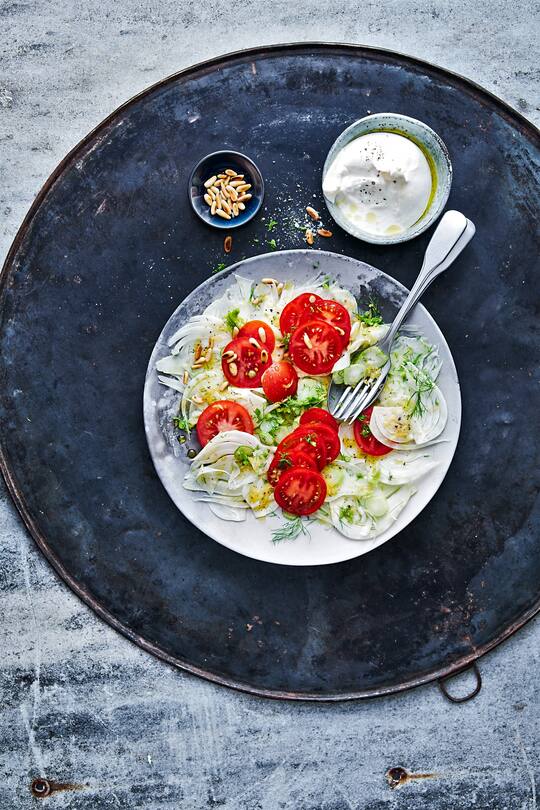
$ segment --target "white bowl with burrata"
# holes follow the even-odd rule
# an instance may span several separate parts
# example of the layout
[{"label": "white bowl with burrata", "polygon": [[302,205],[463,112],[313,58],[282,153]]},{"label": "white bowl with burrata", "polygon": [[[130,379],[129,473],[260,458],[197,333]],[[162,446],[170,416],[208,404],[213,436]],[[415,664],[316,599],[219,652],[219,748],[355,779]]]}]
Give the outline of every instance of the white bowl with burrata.
[{"label": "white bowl with burrata", "polygon": [[326,204],[333,219],[345,230],[359,239],[376,244],[394,244],[409,240],[426,230],[443,211],[449,196],[452,180],[452,166],[446,145],[435,131],[419,120],[403,115],[387,113],[379,113],[359,119],[342,132],[329,151],[323,170],[323,192]]}]

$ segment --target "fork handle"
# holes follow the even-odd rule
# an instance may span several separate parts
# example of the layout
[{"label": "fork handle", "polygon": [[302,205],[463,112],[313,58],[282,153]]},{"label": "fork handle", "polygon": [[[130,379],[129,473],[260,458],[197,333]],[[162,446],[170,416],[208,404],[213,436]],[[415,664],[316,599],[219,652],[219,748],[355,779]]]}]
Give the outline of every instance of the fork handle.
[{"label": "fork handle", "polygon": [[396,334],[404,320],[434,279],[447,269],[453,262],[472,238],[475,232],[475,228],[472,222],[459,212],[451,210],[445,213],[441,219],[427,247],[422,267],[416,280],[408,296],[398,312],[384,341],[385,345],[390,349]]}]

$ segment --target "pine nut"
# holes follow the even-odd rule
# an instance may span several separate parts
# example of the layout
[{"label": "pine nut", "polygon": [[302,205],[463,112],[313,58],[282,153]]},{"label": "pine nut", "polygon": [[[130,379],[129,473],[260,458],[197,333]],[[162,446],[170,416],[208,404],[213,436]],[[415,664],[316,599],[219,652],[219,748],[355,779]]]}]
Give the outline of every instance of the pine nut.
[{"label": "pine nut", "polygon": [[219,390],[222,391],[226,390],[229,384],[227,380],[226,380],[220,385]]},{"label": "pine nut", "polygon": [[204,196],[204,200],[207,204],[207,205],[211,206],[212,204],[213,199],[212,195],[208,194],[205,194]]},{"label": "pine nut", "polygon": [[215,215],[216,214],[217,206],[217,202],[215,198],[211,205],[211,215]]},{"label": "pine nut", "polygon": [[224,211],[225,210],[218,209],[215,213],[219,216],[224,219],[229,220],[231,219],[231,216]]},{"label": "pine nut", "polygon": [[258,330],[259,337],[262,343],[266,343],[267,341],[266,332],[263,327],[259,327]]},{"label": "pine nut", "polygon": [[232,248],[232,236],[229,235],[225,237],[224,242],[224,250],[227,254],[231,252]]},{"label": "pine nut", "polygon": [[251,337],[249,339],[249,343],[255,347],[255,348],[260,349],[261,347],[259,343],[255,338]]},{"label": "pine nut", "polygon": [[306,211],[311,218],[315,221],[320,219],[320,215],[319,214],[313,207],[307,205],[306,210]]},{"label": "pine nut", "polygon": [[236,171],[233,170],[229,168],[225,170],[225,174],[229,176],[230,177],[236,177]]},{"label": "pine nut", "polygon": [[240,194],[248,191],[252,186],[252,185],[248,183],[245,183],[237,187],[237,192]]},{"label": "pine nut", "polygon": [[309,245],[313,245],[314,241],[314,235],[312,230],[310,229],[306,229],[305,236],[306,241]]},{"label": "pine nut", "polygon": [[237,363],[231,362],[228,368],[229,372],[233,377],[237,376],[238,372],[238,368],[236,364]]},{"label": "pine nut", "polygon": [[189,374],[187,370],[188,369],[185,369],[183,375],[183,383],[185,386],[188,382],[189,378]]},{"label": "pine nut", "polygon": [[318,235],[322,237],[326,237],[327,238],[332,236],[333,235],[332,231],[331,231],[327,229],[321,228],[317,230]]},{"label": "pine nut", "polygon": [[247,374],[248,378],[254,378],[256,375],[256,371],[251,369],[247,371]]},{"label": "pine nut", "polygon": [[205,182],[204,185],[205,188],[208,188],[214,184],[218,176],[214,175]]},{"label": "pine nut", "polygon": [[252,198],[252,195],[250,194],[242,194],[244,195],[238,197],[238,203],[245,202],[246,202]]},{"label": "pine nut", "polygon": [[235,326],[232,331],[232,336],[236,338],[239,333],[239,328],[236,326]]},{"label": "pine nut", "polygon": [[228,202],[223,199],[222,198],[221,205],[222,209],[224,210],[226,214],[230,215],[232,210]]},{"label": "pine nut", "polygon": [[268,285],[277,285],[277,280],[273,278],[267,277],[267,278],[260,279],[262,283]]},{"label": "pine nut", "polygon": [[269,355],[267,350],[266,349],[262,349],[261,352],[261,361],[265,364],[268,360]]},{"label": "pine nut", "polygon": [[202,353],[202,345],[199,343],[196,344],[194,355],[194,361],[197,361],[200,357]]},{"label": "pine nut", "polygon": [[314,347],[313,346],[312,342],[307,334],[307,333],[304,332],[303,337],[304,342],[308,349],[312,349]]},{"label": "pine nut", "polygon": [[237,359],[237,354],[232,350],[228,350],[224,352],[223,353],[222,357],[228,361],[226,362],[232,362]]},{"label": "pine nut", "polygon": [[238,209],[242,211],[245,210],[245,204],[242,202],[238,202],[237,205]]}]

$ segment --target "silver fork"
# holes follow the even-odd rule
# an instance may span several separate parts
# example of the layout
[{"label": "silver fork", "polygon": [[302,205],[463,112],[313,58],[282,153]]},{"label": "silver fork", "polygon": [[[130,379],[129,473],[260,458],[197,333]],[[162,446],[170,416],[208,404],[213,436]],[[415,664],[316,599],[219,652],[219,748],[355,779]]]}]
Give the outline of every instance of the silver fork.
[{"label": "silver fork", "polygon": [[400,327],[420,298],[434,280],[451,265],[475,234],[475,225],[458,211],[447,211],[441,219],[427,247],[422,267],[412,288],[397,314],[387,334],[377,345],[388,356],[387,360],[376,379],[362,379],[354,386],[343,386],[332,383],[329,393],[329,411],[338,419],[352,423],[367,407],[375,401],[383,386],[391,366],[390,355],[393,342]]}]

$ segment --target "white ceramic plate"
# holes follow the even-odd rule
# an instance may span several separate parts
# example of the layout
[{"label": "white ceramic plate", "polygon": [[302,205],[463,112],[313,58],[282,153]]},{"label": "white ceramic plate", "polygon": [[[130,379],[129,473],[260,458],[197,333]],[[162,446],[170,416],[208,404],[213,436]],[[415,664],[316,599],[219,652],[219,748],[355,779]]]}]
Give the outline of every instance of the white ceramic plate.
[{"label": "white ceramic plate", "polygon": [[182,481],[189,462],[186,455],[187,445],[179,445],[171,418],[177,413],[180,394],[158,382],[154,364],[170,352],[166,341],[191,315],[199,313],[213,300],[221,295],[232,282],[231,275],[236,272],[247,278],[258,280],[266,277],[303,282],[321,272],[352,292],[360,302],[367,302],[371,293],[380,302],[386,321],[391,320],[407,293],[406,289],[396,280],[367,264],[345,256],[322,251],[292,250],[261,255],[243,261],[206,280],[179,305],[164,327],[151,355],[144,388],[144,422],[150,452],[158,475],[176,506],[195,526],[219,543],[241,554],[258,560],[287,565],[320,565],[339,562],[363,555],[394,537],[424,509],[439,488],[449,467],[457,445],[461,419],[461,397],[455,364],[444,336],[433,319],[422,305],[418,304],[409,321],[418,326],[429,341],[438,345],[443,364],[438,383],[447,401],[449,416],[442,438],[446,440],[431,447],[434,459],[441,463],[416,484],[417,490],[392,527],[377,537],[369,540],[349,540],[334,529],[314,522],[309,525],[309,535],[274,544],[271,539],[272,532],[282,524],[281,514],[257,520],[250,512],[245,522],[227,522],[215,516],[205,503],[194,501],[193,493],[184,489]]}]

